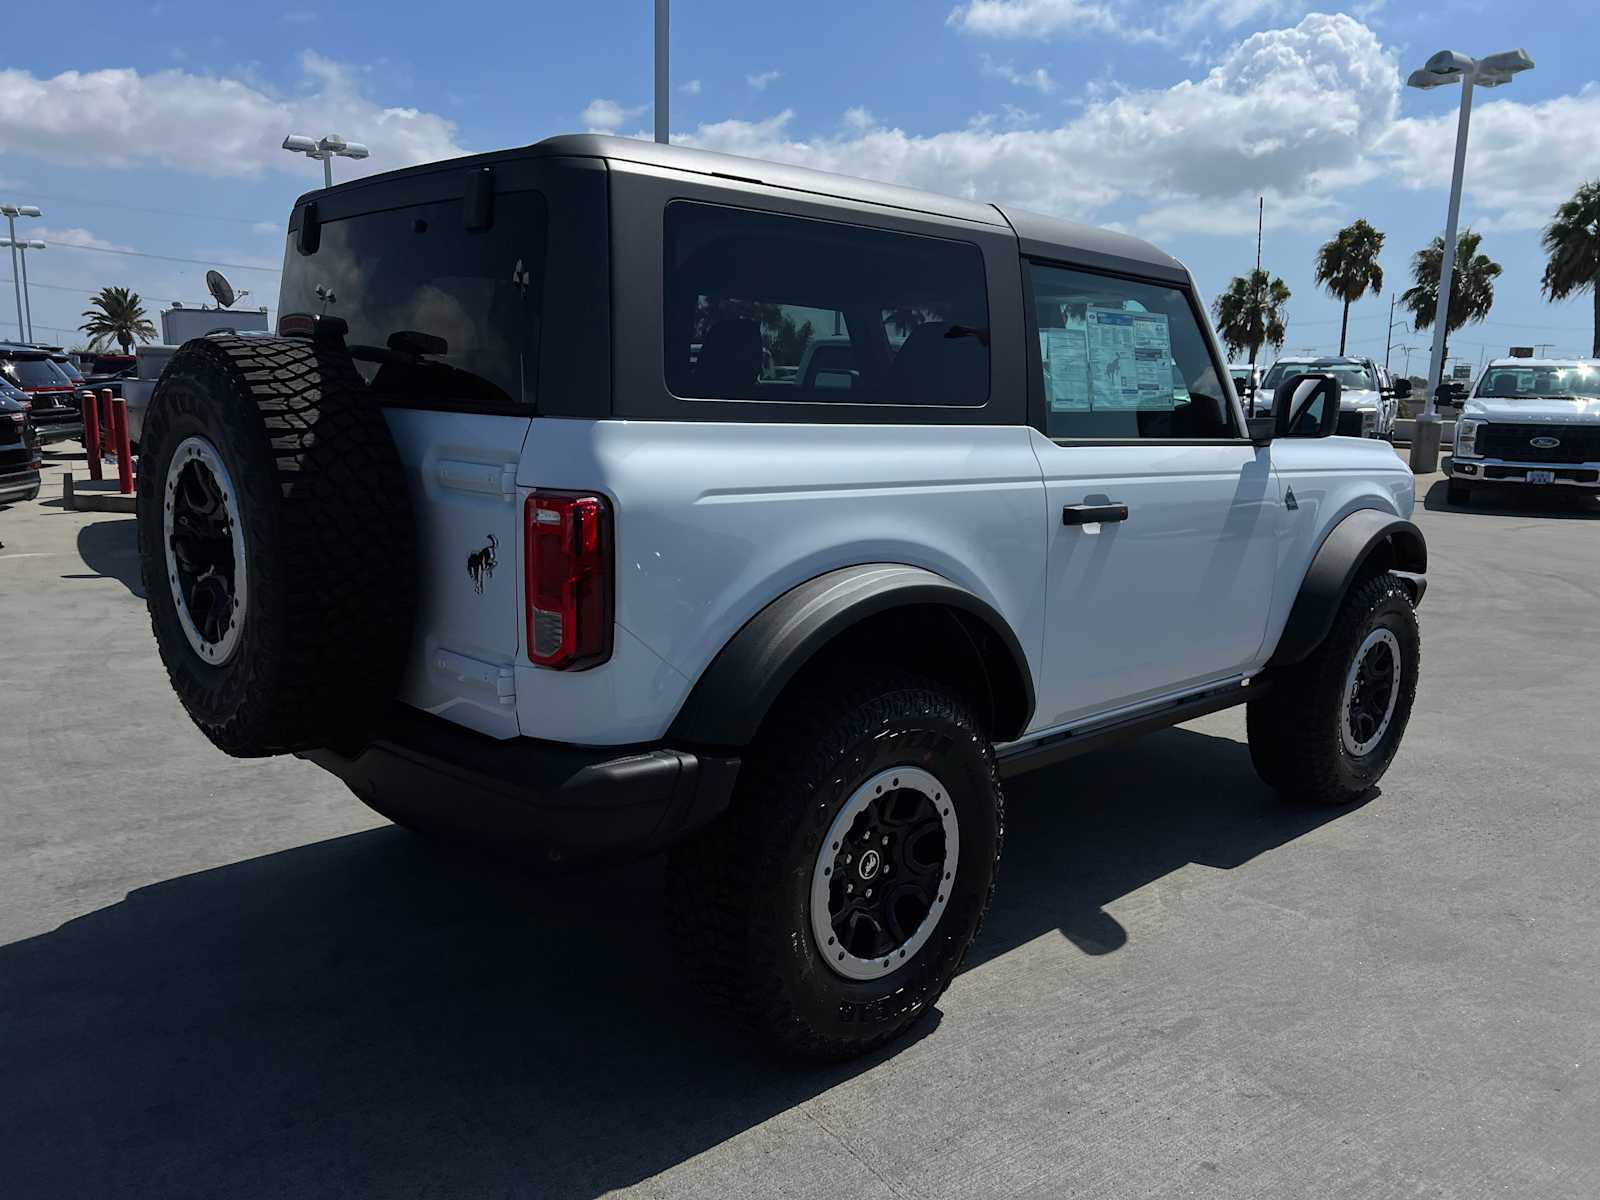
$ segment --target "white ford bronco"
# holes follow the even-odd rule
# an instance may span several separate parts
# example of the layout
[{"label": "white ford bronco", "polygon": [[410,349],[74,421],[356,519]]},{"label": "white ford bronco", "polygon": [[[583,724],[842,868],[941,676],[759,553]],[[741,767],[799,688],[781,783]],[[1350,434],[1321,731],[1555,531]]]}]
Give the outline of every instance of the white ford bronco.
[{"label": "white ford bronco", "polygon": [[1600,360],[1505,358],[1490,361],[1456,420],[1446,497],[1453,504],[1469,504],[1474,484],[1546,485],[1576,494],[1600,492]]},{"label": "white ford bronco", "polygon": [[366,803],[404,826],[567,859],[668,848],[671,921],[705,989],[784,1048],[834,1058],[876,1047],[926,1013],[958,969],[990,905],[1004,832],[1002,780],[1124,737],[1244,703],[1252,759],[1264,780],[1292,800],[1341,805],[1368,793],[1396,755],[1416,692],[1426,558],[1408,470],[1385,443],[1338,436],[1339,380],[1325,373],[1286,379],[1273,416],[1246,421],[1192,277],[1180,263],[1137,239],[1024,212],[784,166],[619,138],[568,135],[516,150],[397,171],[303,196],[290,217],[277,337],[206,336],[183,345],[163,374],[144,426],[138,533],[152,625],[175,690],[199,728],[230,755],[300,754],[341,778]]}]

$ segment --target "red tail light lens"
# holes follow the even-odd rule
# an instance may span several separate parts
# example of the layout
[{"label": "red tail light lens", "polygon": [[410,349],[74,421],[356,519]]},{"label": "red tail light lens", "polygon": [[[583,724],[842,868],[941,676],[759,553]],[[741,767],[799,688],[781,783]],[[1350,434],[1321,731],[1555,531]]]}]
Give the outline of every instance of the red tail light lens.
[{"label": "red tail light lens", "polygon": [[528,658],[535,664],[559,671],[589,668],[608,659],[612,649],[612,518],[609,503],[599,495],[536,490],[525,502]]}]

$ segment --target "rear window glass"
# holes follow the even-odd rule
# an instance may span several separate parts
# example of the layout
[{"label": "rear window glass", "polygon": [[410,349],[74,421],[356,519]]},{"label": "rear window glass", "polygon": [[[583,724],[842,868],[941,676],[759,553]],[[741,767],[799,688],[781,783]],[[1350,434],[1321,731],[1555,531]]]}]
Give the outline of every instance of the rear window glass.
[{"label": "rear window glass", "polygon": [[700,399],[861,403],[977,407],[986,404],[989,390],[989,339],[983,255],[974,244],[782,215],[677,201],[666,210],[665,320],[664,367],[668,387],[677,396]]},{"label": "rear window glass", "polygon": [[69,386],[71,381],[55,364],[46,358],[14,358],[5,361],[0,367],[14,384],[24,388],[35,387]]},{"label": "rear window glass", "polygon": [[537,192],[496,195],[493,226],[485,230],[465,229],[460,199],[322,222],[317,252],[302,256],[291,233],[286,259],[279,311],[337,316],[349,324],[346,340],[358,368],[379,398],[401,403],[462,402],[500,407],[533,403],[546,226],[546,204]]}]

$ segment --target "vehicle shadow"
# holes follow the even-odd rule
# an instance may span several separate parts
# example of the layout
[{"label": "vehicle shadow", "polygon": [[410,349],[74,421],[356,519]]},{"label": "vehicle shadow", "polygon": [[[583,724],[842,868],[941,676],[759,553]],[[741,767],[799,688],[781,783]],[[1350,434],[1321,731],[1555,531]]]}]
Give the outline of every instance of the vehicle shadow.
[{"label": "vehicle shadow", "polygon": [[136,539],[137,519],[132,516],[120,519],[97,521],[83,526],[78,533],[77,550],[84,563],[94,574],[72,574],[61,576],[65,579],[85,579],[110,578],[119,581],[137,598],[145,598]]},{"label": "vehicle shadow", "polygon": [[1447,481],[1439,480],[1429,488],[1424,498],[1424,508],[1430,512],[1450,512],[1486,516],[1526,517],[1533,516],[1561,520],[1600,520],[1600,506],[1592,494],[1571,488],[1484,484],[1474,485],[1469,505],[1452,505],[1447,498]]},{"label": "vehicle shadow", "polygon": [[[0,950],[0,1161],[11,1196],[465,1195],[590,1197],[646,1179],[804,1102],[905,1048],[847,1065],[819,1066],[774,1059],[708,1013],[674,967],[663,915],[660,862],[547,878],[384,828],[299,847],[136,889],[118,903]],[[1255,781],[1242,745],[1182,729],[1046,771],[1013,786],[1001,895],[969,970],[1054,927],[1089,953],[1108,953],[1128,940],[1102,906],[1189,861],[1231,868],[1336,816],[1280,806]]]}]

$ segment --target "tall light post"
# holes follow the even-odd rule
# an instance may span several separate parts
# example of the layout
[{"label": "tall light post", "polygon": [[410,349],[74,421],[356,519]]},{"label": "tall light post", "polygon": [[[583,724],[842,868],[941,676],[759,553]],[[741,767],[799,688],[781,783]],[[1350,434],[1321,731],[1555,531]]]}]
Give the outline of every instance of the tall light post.
[{"label": "tall light post", "polygon": [[1415,473],[1431,473],[1437,469],[1440,429],[1437,405],[1443,383],[1443,361],[1457,241],[1457,230],[1472,98],[1474,86],[1494,87],[1507,83],[1517,73],[1534,67],[1534,61],[1520,48],[1475,59],[1451,50],[1440,51],[1428,59],[1423,67],[1411,73],[1407,85],[1424,90],[1459,82],[1461,93],[1452,179],[1443,249],[1428,386],[1423,413],[1416,421],[1409,462]]},{"label": "tall light post", "polygon": [[334,156],[355,159],[365,159],[371,153],[366,145],[347,141],[339,135],[331,134],[318,139],[292,134],[283,139],[282,148],[288,151],[305,154],[308,158],[321,161],[324,168],[325,188],[332,188],[331,160]]},{"label": "tall light post", "polygon": [[41,216],[40,208],[30,205],[0,204],[0,214],[6,216],[12,251],[13,281],[15,285],[19,336],[22,340],[30,340],[24,326],[22,281],[18,261],[18,250],[16,241],[15,220],[18,216],[37,218]]},{"label": "tall light post", "polygon": [[21,284],[24,314],[26,321],[26,332],[24,340],[31,343],[34,339],[31,323],[31,299],[26,268],[26,250],[42,250],[47,248],[45,242],[37,239],[25,240],[3,239],[5,245],[12,247],[21,265]]},{"label": "tall light post", "polygon": [[654,141],[665,145],[669,140],[669,0],[655,0],[655,21],[654,44],[655,63],[654,94]]}]

